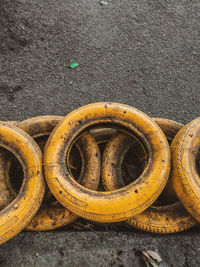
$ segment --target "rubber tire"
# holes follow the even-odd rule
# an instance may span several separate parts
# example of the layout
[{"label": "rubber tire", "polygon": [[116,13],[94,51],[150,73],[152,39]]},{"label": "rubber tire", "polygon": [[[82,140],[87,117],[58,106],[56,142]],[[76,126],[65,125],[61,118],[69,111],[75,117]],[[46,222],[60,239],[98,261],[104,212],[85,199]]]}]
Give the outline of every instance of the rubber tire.
[{"label": "rubber tire", "polygon": [[[176,201],[175,203],[169,205],[159,206],[153,206],[153,205],[143,212],[133,217],[126,222],[132,226],[141,230],[150,232],[159,233],[165,234],[179,232],[188,229],[198,223],[194,220],[190,214],[185,210],[180,201]],[[107,145],[104,151],[102,162],[102,168],[111,174],[108,181],[104,179],[104,184],[107,189],[113,190],[118,188],[123,185],[122,183],[123,181],[121,173],[121,164],[127,151],[129,150],[132,145],[133,141],[131,137],[126,134],[122,133],[118,133],[113,137]],[[174,137],[177,133],[183,126],[183,125],[174,121],[165,119],[155,118],[153,120],[157,123],[164,133],[169,141],[172,141]],[[170,198],[174,198],[174,193],[171,184],[168,182],[165,188],[167,189],[165,195]],[[103,173],[103,178],[106,178],[106,177]],[[119,159],[120,154],[120,163],[118,163]]]},{"label": "rubber tire", "polygon": [[113,135],[116,134],[117,130],[113,128],[101,127],[100,128],[96,128],[90,131],[90,132],[93,136],[98,145],[106,144]]},{"label": "rubber tire", "polygon": [[196,165],[196,158],[199,152],[200,146],[200,116],[184,126],[179,132],[174,139],[171,145],[171,149],[173,158],[173,166],[171,178],[172,184],[175,191],[177,195],[188,212],[200,223],[200,181],[198,171]]},{"label": "rubber tire", "polygon": [[[0,210],[1,210],[11,203],[16,196],[16,194],[11,185],[9,180],[9,176],[7,170],[8,170],[11,163],[10,160],[9,152],[5,149],[1,147],[0,148]],[[17,126],[19,122],[15,121],[1,121],[4,123],[11,124]]]},{"label": "rubber tire", "polygon": [[7,149],[11,152],[17,157],[23,168],[24,174],[24,178],[22,186],[18,195],[7,207],[0,211],[0,244],[2,244],[16,235],[25,228],[35,215],[39,208],[42,202],[44,195],[45,185],[42,173],[42,155],[39,147],[30,136],[20,129],[13,125],[0,122],[0,144],[3,148]]},{"label": "rubber tire", "polygon": [[16,196],[16,194],[11,185],[9,180],[9,176],[7,171],[11,163],[10,160],[10,156],[7,150],[1,147],[0,148],[0,210],[4,209],[7,206],[13,201]]},{"label": "rubber tire", "polygon": [[[161,206],[155,206],[153,205],[146,210],[142,213],[128,220],[128,224],[141,230],[156,233],[167,234],[174,233],[186,230],[196,225],[197,221],[187,212],[180,201],[176,201],[175,203],[167,205]],[[163,131],[168,139],[174,140],[172,139],[177,133],[183,126],[183,125],[174,121],[165,119],[155,118],[155,121]],[[172,187],[171,182],[165,186],[166,190],[165,194],[170,200],[173,196]]]},{"label": "rubber tire", "polygon": [[[53,202],[48,206],[41,206],[38,212],[26,229],[30,231],[46,231],[56,229],[66,225],[72,222],[78,218],[77,216],[65,208],[58,202]],[[19,127],[25,131],[35,139],[44,136],[48,136],[57,124],[63,117],[57,116],[42,116],[29,119],[17,124]],[[2,160],[2,167],[7,166],[4,168],[2,168],[2,173],[0,181],[1,185],[0,191],[0,204],[4,207],[8,204],[14,199],[16,195],[11,184],[9,180],[9,175],[8,175],[11,163],[5,156],[6,151],[3,151]],[[83,162],[90,162],[92,154],[91,153],[91,149],[92,147],[94,155],[98,154],[100,160],[100,155],[98,149],[98,148],[93,139],[90,135],[84,135],[78,142],[77,146],[81,156]],[[92,189],[97,189],[99,182],[100,171],[100,167],[93,169],[92,174],[86,163],[85,168],[82,168],[79,180],[83,185]],[[83,175],[86,177],[85,181],[81,179]],[[93,174],[97,178],[93,180]],[[41,143],[37,145],[41,147]],[[88,151],[88,145],[90,148]],[[98,165],[100,165],[100,161]]]},{"label": "rubber tire", "polygon": [[[84,186],[94,190],[98,188],[100,176],[100,169],[101,159],[99,150],[97,145],[93,137],[89,134],[84,134],[78,141],[78,148],[81,153],[84,167],[81,172],[79,180]],[[78,216],[69,211],[67,208],[63,207],[58,201],[50,203],[48,206],[41,207],[36,215],[27,227],[26,230],[33,231],[47,231],[59,228],[65,226],[78,218]],[[55,127],[63,118],[59,116],[39,116],[22,121],[18,126],[29,134],[34,139],[44,136],[49,136],[52,131]],[[95,167],[91,167],[93,159],[95,155]],[[84,179],[81,177],[85,177]]]},{"label": "rubber tire", "polygon": [[[161,130],[152,119],[143,113],[129,106],[116,103],[95,103],[80,108],[68,114],[62,122],[57,125],[47,141],[44,154],[45,172],[45,176],[49,187],[54,195],[63,206],[68,207],[71,211],[84,218],[95,221],[104,222],[114,222],[126,220],[148,208],[155,200],[165,186],[170,170],[170,150],[166,138]],[[67,168],[63,163],[68,156],[70,147],[73,142],[81,132],[91,126],[99,124],[116,124],[123,127],[136,134],[144,143],[149,151],[150,157],[148,165],[140,177],[139,182],[133,183],[121,189],[110,192],[99,192],[87,189],[77,183],[70,174]]]}]

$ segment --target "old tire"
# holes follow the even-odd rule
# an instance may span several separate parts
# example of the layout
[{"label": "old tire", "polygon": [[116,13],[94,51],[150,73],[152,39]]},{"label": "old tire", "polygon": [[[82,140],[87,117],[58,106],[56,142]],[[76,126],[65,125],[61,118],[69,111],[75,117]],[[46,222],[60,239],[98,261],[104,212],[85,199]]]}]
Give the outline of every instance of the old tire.
[{"label": "old tire", "polygon": [[196,119],[185,125],[179,132],[174,139],[171,145],[172,154],[173,158],[173,169],[171,177],[172,184],[175,191],[177,195],[188,212],[200,223],[200,181],[199,177],[200,173],[198,164],[199,164],[200,135],[200,118],[196,118]]},{"label": "old tire", "polygon": [[[153,205],[146,210],[142,213],[135,216],[127,221],[128,224],[141,230],[156,233],[167,234],[174,233],[186,230],[196,225],[197,221],[186,211],[181,202],[178,200],[173,203],[167,205],[157,206]],[[163,131],[167,137],[168,141],[172,141],[175,136],[179,130],[183,127],[183,125],[174,121],[165,119],[155,118],[155,121]],[[169,179],[167,184],[165,188],[164,196],[170,199],[171,201],[174,200],[174,193],[172,189],[172,186]]]},{"label": "old tire", "polygon": [[[67,207],[74,213],[87,219],[102,222],[114,222],[126,220],[148,208],[154,201],[160,193],[165,185],[170,172],[170,150],[166,138],[161,130],[152,119],[143,113],[131,107],[125,105],[114,103],[95,103],[80,108],[67,115],[51,134],[46,145],[44,154],[45,172],[45,176],[49,187],[54,195],[63,206]],[[150,156],[147,166],[139,179],[139,186],[137,181],[121,189],[110,192],[99,192],[87,189],[78,184],[73,178],[66,167],[63,163],[68,156],[71,145],[81,132],[89,127],[102,123],[105,124],[114,124],[125,128],[136,135],[144,144]]]},{"label": "old tire", "polygon": [[0,122],[0,146],[6,148],[16,156],[23,167],[24,177],[23,183],[19,193],[16,197],[7,207],[0,211],[0,245],[13,237],[25,228],[35,215],[39,208],[41,204],[43,199],[45,186],[44,181],[42,174],[42,155],[40,150],[38,146],[30,136],[20,129],[13,125]]},{"label": "old tire", "polygon": [[[98,188],[100,175],[100,155],[98,147],[92,136],[90,134],[86,134],[81,137],[78,143],[79,151],[81,152],[82,162],[84,166],[81,171],[79,182],[84,185],[84,186],[94,190]],[[30,231],[46,231],[56,229],[65,226],[78,218],[76,215],[66,208],[61,205],[57,200],[51,203],[41,207],[36,215],[29,224],[26,229]],[[46,136],[48,137],[57,124],[63,119],[63,117],[57,116],[41,116],[28,119],[20,123],[19,127],[25,131],[33,138],[37,140],[37,138]],[[95,154],[95,168],[89,168]],[[86,177],[83,180],[82,177]]]}]

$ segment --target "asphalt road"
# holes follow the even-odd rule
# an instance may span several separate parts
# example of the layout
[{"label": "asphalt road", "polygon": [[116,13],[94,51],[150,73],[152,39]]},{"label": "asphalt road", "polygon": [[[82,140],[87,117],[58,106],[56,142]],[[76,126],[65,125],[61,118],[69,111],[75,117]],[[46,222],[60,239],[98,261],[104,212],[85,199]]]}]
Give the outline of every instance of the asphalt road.
[{"label": "asphalt road", "polygon": [[[186,123],[199,116],[200,60],[200,2],[196,0],[189,1],[185,0],[108,0],[108,5],[101,5],[99,0],[42,0],[0,0],[0,120],[21,120],[34,116],[51,114],[64,115],[78,107],[92,102],[113,101],[131,105],[145,112],[150,116],[163,117]],[[39,247],[33,245],[33,250],[28,250],[35,255],[37,249],[42,251],[48,247],[42,257],[38,257],[36,262],[28,261],[23,249],[27,241],[27,234],[31,245],[35,239],[34,235],[24,233],[3,245],[0,249],[0,263],[5,266],[13,266],[16,258],[19,266],[45,266],[45,261],[51,266],[72,266],[68,260],[76,255],[75,250],[70,250],[60,234],[54,232],[43,235],[46,242],[37,243]],[[199,266],[200,256],[198,248],[200,241],[195,238],[195,248],[193,248],[193,238],[188,233],[183,239],[179,238],[178,244],[184,248],[183,253],[178,257],[181,248],[173,246],[172,257],[163,255],[170,266]],[[112,265],[109,259],[101,262],[103,250],[102,244],[97,242],[97,250],[92,250],[86,247],[87,257],[98,257],[99,262],[93,262],[77,258],[78,267],[83,261],[83,266],[107,266]],[[150,244],[155,251],[159,251],[160,244],[155,236],[138,234],[133,236],[144,249]],[[55,244],[47,240],[60,241],[67,256],[64,261],[55,257],[51,259],[51,248],[56,249]],[[113,239],[113,243],[108,244],[108,251],[115,247],[120,240],[115,238],[120,233],[105,234],[105,240]],[[176,237],[160,237],[165,243],[165,249],[161,250],[165,254],[172,241],[176,245]],[[83,248],[81,233],[75,235],[65,232],[65,238],[72,235]],[[139,266],[134,262],[128,262],[129,258],[123,258],[124,262],[115,266]],[[69,69],[69,63],[74,61],[80,63],[76,69]],[[129,234],[123,233],[122,238],[133,241],[133,237]],[[20,242],[21,246],[16,245]]]}]

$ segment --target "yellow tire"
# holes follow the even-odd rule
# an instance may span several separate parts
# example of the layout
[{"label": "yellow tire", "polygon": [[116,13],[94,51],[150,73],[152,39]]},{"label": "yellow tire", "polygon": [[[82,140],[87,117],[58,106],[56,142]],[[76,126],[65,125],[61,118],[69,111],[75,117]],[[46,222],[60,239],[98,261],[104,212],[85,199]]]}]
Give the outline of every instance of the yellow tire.
[{"label": "yellow tire", "polygon": [[184,208],[180,201],[168,205],[162,206],[156,206],[152,205],[152,206],[142,213],[133,217],[127,221],[128,224],[134,227],[144,231],[162,234],[167,234],[179,232],[186,230],[196,225],[197,221],[191,216],[188,213]]},{"label": "yellow tire", "polygon": [[[144,231],[148,231],[150,232],[166,234],[178,232],[186,230],[196,225],[197,221],[187,212],[180,201],[178,200],[175,201],[173,189],[169,179],[164,192],[164,197],[165,197],[176,202],[166,205],[159,206],[155,206],[154,204],[142,213],[135,216],[127,221],[129,225],[130,225]],[[155,121],[164,132],[169,142],[173,140],[174,137],[177,133],[183,126],[183,125],[174,121],[169,120],[165,119],[156,118]]]},{"label": "yellow tire", "polygon": [[[100,176],[100,155],[98,147],[93,137],[89,134],[85,134],[78,140],[77,145],[78,149],[81,155],[82,165],[81,173],[79,178],[79,182],[84,185],[84,186],[94,190],[98,188]],[[53,202],[42,205],[35,217],[32,220],[26,229],[30,231],[46,231],[56,229],[60,227],[64,226],[72,222],[79,217],[64,207],[57,201],[53,201]],[[37,141],[38,144],[44,148],[46,141],[45,139],[41,144],[39,138],[48,137],[54,128],[63,118],[58,116],[42,116],[38,117],[31,118],[21,122],[18,126],[29,134],[33,138]],[[92,166],[93,163],[95,167]]]},{"label": "yellow tire", "polygon": [[35,215],[39,208],[41,204],[43,199],[45,186],[41,168],[42,162],[42,155],[40,150],[38,146],[35,142],[30,136],[20,129],[13,125],[0,122],[0,146],[7,149],[15,155],[23,167],[24,177],[23,183],[19,193],[17,196],[7,207],[0,211],[0,245],[13,237],[25,228]]},{"label": "yellow tire", "polygon": [[[128,224],[141,230],[146,231],[157,233],[172,233],[182,231],[187,229],[193,226],[197,223],[184,208],[181,203],[182,202],[176,200],[176,202],[171,204],[159,206],[153,205],[143,212],[135,216],[128,220]],[[105,188],[111,190],[117,189],[121,186],[123,186],[123,179],[121,174],[121,170],[122,164],[119,163],[119,157],[121,162],[122,162],[128,150],[132,147],[132,151],[138,151],[134,142],[133,144],[132,138],[126,134],[122,133],[116,134],[107,145],[103,155],[102,165],[104,170],[110,173],[109,180],[106,180],[106,176],[103,174]],[[182,124],[172,121],[171,120],[155,118],[154,120],[159,126],[165,134],[169,142],[171,142],[176,134],[183,126]],[[165,187],[164,196],[170,199],[175,199],[174,196],[175,194],[169,181]],[[135,155],[132,156],[135,158]]]},{"label": "yellow tire", "polygon": [[117,133],[116,129],[112,128],[105,127],[101,128],[103,127],[98,128],[94,127],[96,128],[90,131],[90,133],[94,136],[95,140],[96,141],[98,145],[105,144],[106,144],[113,135]]},{"label": "yellow tire", "polygon": [[200,223],[200,183],[199,160],[200,138],[200,118],[196,118],[196,119],[185,125],[178,133],[174,139],[171,145],[171,149],[173,158],[173,165],[171,179],[173,187],[178,197],[188,212]]},{"label": "yellow tire", "polygon": [[10,165],[10,153],[5,149],[1,147],[0,148],[0,210],[1,210],[10,204],[16,196],[16,194],[11,185],[9,180],[8,169]]},{"label": "yellow tire", "polygon": [[[161,130],[153,120],[143,113],[129,106],[116,103],[94,103],[75,110],[66,116],[55,128],[48,140],[45,148],[44,159],[45,176],[50,189],[59,202],[76,214],[90,220],[102,222],[114,222],[126,220],[148,208],[153,203],[164,187],[168,178],[170,170],[170,152],[166,137]],[[133,134],[137,135],[146,148],[150,156],[146,167],[139,179],[139,186],[137,181],[121,189],[110,192],[99,192],[87,189],[76,182],[71,175],[67,167],[63,164],[69,155],[71,145],[82,132],[90,127],[98,124],[117,125],[125,128]],[[109,175],[109,173],[104,173],[104,175]]]},{"label": "yellow tire", "polygon": [[[13,201],[12,200],[16,197],[16,194],[11,185],[9,179],[8,170],[11,163],[10,158],[10,152],[7,150],[1,147],[0,148],[0,211]],[[13,125],[17,126],[18,122],[16,121],[2,121],[2,123],[12,124]]]}]

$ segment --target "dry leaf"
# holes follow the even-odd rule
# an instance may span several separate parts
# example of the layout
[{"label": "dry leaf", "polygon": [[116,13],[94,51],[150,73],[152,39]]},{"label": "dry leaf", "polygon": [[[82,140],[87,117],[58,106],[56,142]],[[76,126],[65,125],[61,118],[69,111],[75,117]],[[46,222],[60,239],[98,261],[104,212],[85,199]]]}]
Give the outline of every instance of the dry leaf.
[{"label": "dry leaf", "polygon": [[148,267],[159,267],[161,262],[162,262],[162,260],[158,253],[153,251],[148,250],[146,251],[142,251],[143,257],[144,255],[144,260],[147,266]]},{"label": "dry leaf", "polygon": [[162,260],[159,254],[158,253],[153,251],[147,250],[146,252],[150,255],[151,259],[152,257],[153,259],[159,261],[157,262],[162,262]]}]

